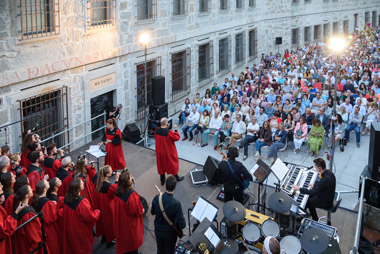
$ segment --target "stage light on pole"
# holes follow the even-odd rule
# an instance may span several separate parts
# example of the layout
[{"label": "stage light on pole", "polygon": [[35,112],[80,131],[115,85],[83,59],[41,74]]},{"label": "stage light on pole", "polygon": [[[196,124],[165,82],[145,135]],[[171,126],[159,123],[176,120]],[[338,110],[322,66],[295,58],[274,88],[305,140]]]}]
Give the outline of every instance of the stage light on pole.
[{"label": "stage light on pole", "polygon": [[147,46],[149,45],[150,41],[150,37],[149,33],[145,32],[144,32],[139,35],[139,39],[138,40],[141,45],[144,46],[144,94],[145,101],[144,102],[144,147],[148,147],[148,140],[147,142],[148,137],[147,132],[148,134],[148,114],[147,109],[148,111],[147,105],[148,107],[147,94]]},{"label": "stage light on pole", "polygon": [[328,43],[328,47],[333,53],[337,54],[342,53],[345,49],[347,45],[347,40],[343,37],[331,37]]}]

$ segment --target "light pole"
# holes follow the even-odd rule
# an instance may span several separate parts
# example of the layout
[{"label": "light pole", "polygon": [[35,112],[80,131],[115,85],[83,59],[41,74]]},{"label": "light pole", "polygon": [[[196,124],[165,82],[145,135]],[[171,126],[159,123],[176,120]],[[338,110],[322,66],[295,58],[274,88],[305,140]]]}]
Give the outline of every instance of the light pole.
[{"label": "light pole", "polygon": [[148,134],[147,136],[148,122],[147,102],[147,47],[150,41],[150,37],[148,33],[141,33],[139,37],[139,43],[144,46],[144,147],[147,147],[148,139],[147,141]]},{"label": "light pole", "polygon": [[329,168],[332,172],[334,160],[335,154],[334,156],[335,150],[335,130],[333,127],[333,125],[336,119],[336,115],[337,93],[337,83],[338,75],[339,67],[338,69],[340,55],[343,53],[346,47],[347,43],[346,39],[342,37],[331,37],[328,43],[328,46],[331,51],[335,57],[335,77],[334,92],[333,96],[336,98],[333,98],[333,104],[331,130],[331,144],[332,144],[331,148],[329,164]]}]

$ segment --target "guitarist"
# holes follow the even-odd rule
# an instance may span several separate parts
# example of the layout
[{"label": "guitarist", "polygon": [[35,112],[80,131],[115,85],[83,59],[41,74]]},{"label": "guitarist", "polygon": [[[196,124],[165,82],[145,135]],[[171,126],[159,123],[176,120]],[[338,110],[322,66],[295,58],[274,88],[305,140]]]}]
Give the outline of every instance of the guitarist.
[{"label": "guitarist", "polygon": [[232,200],[237,201],[244,205],[243,200],[243,194],[244,186],[246,181],[253,181],[253,177],[242,163],[235,160],[239,155],[238,149],[235,147],[230,147],[228,150],[227,155],[222,162],[218,166],[219,171],[223,176],[224,193],[225,197],[225,202]]},{"label": "guitarist", "polygon": [[166,192],[162,194],[162,198],[163,210],[167,217],[173,224],[171,227],[165,217],[161,211],[160,202],[160,194],[155,196],[152,202],[151,214],[155,216],[154,224],[155,228],[155,233],[157,245],[157,254],[173,254],[178,235],[176,231],[181,231],[186,227],[186,223],[184,215],[182,210],[181,203],[173,197],[174,191],[176,187],[177,181],[175,176],[172,175],[166,178]]}]

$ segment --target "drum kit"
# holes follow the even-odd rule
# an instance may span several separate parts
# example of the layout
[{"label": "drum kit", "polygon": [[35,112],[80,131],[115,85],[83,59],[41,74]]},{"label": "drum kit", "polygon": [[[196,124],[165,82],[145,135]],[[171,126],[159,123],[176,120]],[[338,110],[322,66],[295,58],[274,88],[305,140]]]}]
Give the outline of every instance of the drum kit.
[{"label": "drum kit", "polygon": [[[232,236],[228,236],[228,238],[222,239],[215,249],[216,253],[230,254],[237,253],[238,245],[247,249],[245,254],[253,254],[260,253],[263,248],[264,239],[269,236],[276,238],[279,242],[282,254],[298,254],[303,253],[312,254],[325,253],[329,246],[329,238],[325,231],[318,228],[308,228],[303,231],[301,235],[292,235],[282,232],[278,223],[272,218],[266,215],[255,212],[244,208],[244,206],[238,202],[234,201],[229,201],[224,205],[223,210],[224,215],[231,225],[236,226],[236,235]],[[292,199],[284,193],[276,192],[269,196],[269,208],[276,213],[284,213],[289,212],[292,204]]]}]

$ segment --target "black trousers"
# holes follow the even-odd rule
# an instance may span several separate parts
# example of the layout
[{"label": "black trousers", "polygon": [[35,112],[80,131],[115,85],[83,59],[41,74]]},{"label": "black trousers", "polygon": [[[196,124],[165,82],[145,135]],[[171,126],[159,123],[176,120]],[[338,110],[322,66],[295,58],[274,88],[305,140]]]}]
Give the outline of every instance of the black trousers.
[{"label": "black trousers", "polygon": [[239,146],[239,148],[245,147],[244,148],[244,155],[247,156],[248,156],[248,147],[249,143],[255,143],[258,138],[258,136],[246,135],[246,136],[242,141]]},{"label": "black trousers", "polygon": [[157,254],[174,254],[174,251],[175,245],[177,241],[177,236],[176,232],[172,231],[161,231],[155,230],[155,233],[157,245]]},{"label": "black trousers", "polygon": [[321,204],[320,200],[315,197],[309,197],[308,202],[307,200],[306,208],[308,208],[310,212],[310,216],[311,215],[313,220],[318,221],[319,218],[318,217],[316,210],[316,208],[324,208],[323,204]]},{"label": "black trousers", "polygon": [[236,186],[224,185],[224,201],[227,202],[231,200],[234,200],[239,202],[244,205],[244,202],[243,191],[240,186]]}]

